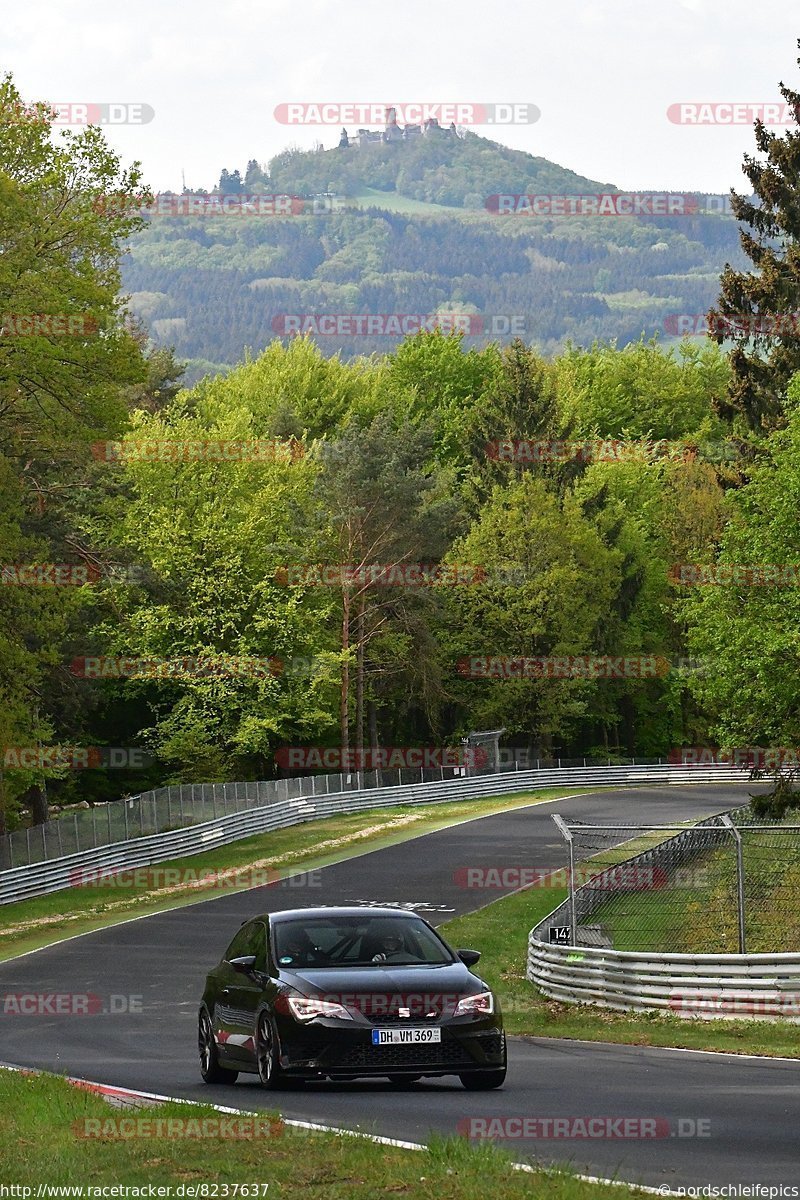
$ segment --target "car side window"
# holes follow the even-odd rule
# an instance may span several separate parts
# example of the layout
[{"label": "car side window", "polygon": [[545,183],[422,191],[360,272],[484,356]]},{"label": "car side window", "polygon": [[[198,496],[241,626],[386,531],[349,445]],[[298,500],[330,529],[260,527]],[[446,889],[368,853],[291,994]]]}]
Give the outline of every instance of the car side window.
[{"label": "car side window", "polygon": [[253,923],[248,923],[239,930],[225,953],[225,960],[230,961],[231,959],[245,956],[256,952],[249,948],[253,940]]},{"label": "car side window", "polygon": [[260,922],[253,922],[245,930],[249,931],[248,948],[244,953],[254,955],[256,960],[254,966],[255,971],[266,972],[267,968],[267,955],[266,926]]}]

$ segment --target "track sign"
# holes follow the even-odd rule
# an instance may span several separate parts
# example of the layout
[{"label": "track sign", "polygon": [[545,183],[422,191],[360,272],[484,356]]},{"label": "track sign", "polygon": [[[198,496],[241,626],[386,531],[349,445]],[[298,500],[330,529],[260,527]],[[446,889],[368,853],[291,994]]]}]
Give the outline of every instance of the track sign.
[{"label": "track sign", "polygon": [[550,927],[549,932],[549,944],[570,945],[571,926],[559,926],[557,927]]}]

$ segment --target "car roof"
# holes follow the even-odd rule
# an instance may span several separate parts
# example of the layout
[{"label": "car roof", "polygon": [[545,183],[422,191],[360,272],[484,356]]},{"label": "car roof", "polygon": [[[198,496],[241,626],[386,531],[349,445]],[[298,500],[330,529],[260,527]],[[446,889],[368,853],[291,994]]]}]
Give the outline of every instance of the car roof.
[{"label": "car roof", "polygon": [[251,918],[255,920],[263,920],[274,924],[293,920],[314,918],[367,917],[396,918],[400,917],[421,919],[418,913],[404,909],[366,905],[361,906],[354,905],[350,906],[337,906],[291,909],[283,910]]}]

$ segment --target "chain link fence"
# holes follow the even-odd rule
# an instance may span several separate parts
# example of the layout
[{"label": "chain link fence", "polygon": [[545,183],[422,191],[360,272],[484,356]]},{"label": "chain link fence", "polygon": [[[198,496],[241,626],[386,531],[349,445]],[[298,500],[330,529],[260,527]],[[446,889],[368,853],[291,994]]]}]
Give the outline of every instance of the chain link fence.
[{"label": "chain link fence", "polygon": [[215,818],[281,801],[352,791],[401,786],[518,771],[601,765],[654,765],[662,759],[583,759],[535,758],[522,750],[502,749],[497,759],[469,767],[408,767],[235,783],[201,783],[164,787],[116,801],[73,809],[54,816],[45,823],[0,835],[0,870],[39,863],[80,851],[202,823]]},{"label": "chain link fence", "polygon": [[569,899],[547,921],[563,943],[624,951],[664,953],[772,953],[800,951],[800,809],[791,810],[782,822],[755,824],[748,807],[689,826],[595,826],[555,819],[568,845],[570,864],[568,877]]}]

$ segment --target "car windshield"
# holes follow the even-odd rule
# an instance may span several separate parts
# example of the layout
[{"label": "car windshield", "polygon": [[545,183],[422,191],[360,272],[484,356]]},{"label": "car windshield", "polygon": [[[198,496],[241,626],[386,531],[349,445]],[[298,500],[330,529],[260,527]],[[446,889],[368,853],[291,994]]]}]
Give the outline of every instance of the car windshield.
[{"label": "car windshield", "polygon": [[451,952],[433,931],[422,922],[404,917],[372,917],[365,915],[318,917],[277,922],[273,933],[275,957],[279,966],[285,968],[323,968],[364,967],[378,965],[444,965],[455,961]]}]

